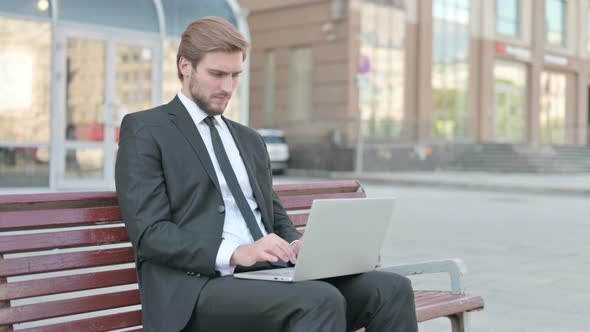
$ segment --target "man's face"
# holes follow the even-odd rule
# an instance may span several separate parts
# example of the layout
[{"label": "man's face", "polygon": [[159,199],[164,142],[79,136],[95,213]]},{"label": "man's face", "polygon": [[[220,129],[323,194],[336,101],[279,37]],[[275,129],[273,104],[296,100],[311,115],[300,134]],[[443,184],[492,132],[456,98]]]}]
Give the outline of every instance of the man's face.
[{"label": "man's face", "polygon": [[182,93],[191,98],[203,111],[212,116],[219,115],[223,113],[232,95],[238,84],[241,71],[242,73],[243,58],[241,52],[234,52],[230,53],[221,51],[217,51],[207,53],[198,64],[195,69],[185,58],[181,65],[181,70],[184,75]]}]

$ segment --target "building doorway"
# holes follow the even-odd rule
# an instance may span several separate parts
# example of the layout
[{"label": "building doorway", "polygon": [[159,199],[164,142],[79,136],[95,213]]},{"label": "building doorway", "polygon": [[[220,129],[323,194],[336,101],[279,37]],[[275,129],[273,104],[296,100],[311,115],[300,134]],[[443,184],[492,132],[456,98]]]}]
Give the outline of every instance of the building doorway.
[{"label": "building doorway", "polygon": [[52,155],[55,161],[55,181],[57,189],[96,188],[112,188],[114,184],[114,168],[121,120],[125,114],[146,109],[160,102],[155,76],[156,60],[154,54],[160,50],[158,40],[133,37],[77,28],[59,28],[57,36],[57,50],[58,104],[54,121],[54,141]]}]

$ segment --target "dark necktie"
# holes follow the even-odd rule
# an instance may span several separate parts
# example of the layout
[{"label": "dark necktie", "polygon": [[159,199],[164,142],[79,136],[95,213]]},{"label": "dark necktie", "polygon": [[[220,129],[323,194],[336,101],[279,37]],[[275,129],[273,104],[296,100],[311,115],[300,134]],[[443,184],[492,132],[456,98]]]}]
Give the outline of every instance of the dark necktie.
[{"label": "dark necktie", "polygon": [[204,119],[204,120],[210,129],[212,143],[214,151],[224,177],[236,203],[255,241],[263,237],[263,235],[252,211],[239,184],[228,157],[219,134],[214,124],[214,119],[211,115]]}]

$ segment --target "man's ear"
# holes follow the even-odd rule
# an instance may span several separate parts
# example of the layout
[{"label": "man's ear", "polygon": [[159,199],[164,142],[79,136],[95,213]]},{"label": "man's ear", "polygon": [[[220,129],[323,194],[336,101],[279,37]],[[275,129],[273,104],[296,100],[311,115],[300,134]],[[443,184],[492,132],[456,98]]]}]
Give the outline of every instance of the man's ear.
[{"label": "man's ear", "polygon": [[179,68],[184,78],[185,77],[190,77],[190,74],[192,70],[192,63],[187,59],[183,57],[180,57],[179,64]]}]

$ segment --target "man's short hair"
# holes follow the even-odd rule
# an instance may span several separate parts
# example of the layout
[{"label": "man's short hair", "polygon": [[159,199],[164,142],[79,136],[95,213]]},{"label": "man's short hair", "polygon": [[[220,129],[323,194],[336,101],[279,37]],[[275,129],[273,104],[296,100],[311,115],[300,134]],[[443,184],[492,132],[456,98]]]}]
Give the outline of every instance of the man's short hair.
[{"label": "man's short hair", "polygon": [[190,23],[182,35],[177,55],[177,71],[179,79],[182,80],[183,76],[179,67],[180,58],[184,57],[192,63],[194,69],[206,54],[206,53],[215,51],[234,52],[242,52],[244,61],[245,59],[249,43],[233,24],[222,18],[213,16],[208,16],[196,20]]}]

